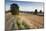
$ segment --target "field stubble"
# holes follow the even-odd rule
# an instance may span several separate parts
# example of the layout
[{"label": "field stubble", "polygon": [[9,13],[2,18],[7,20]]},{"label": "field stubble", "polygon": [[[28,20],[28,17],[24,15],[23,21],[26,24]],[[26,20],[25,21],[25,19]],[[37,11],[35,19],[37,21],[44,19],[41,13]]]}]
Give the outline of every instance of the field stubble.
[{"label": "field stubble", "polygon": [[[44,26],[44,17],[43,16],[39,16],[30,14],[26,14],[20,13],[19,15],[15,16],[16,15],[11,15],[11,13],[7,13],[5,14],[6,18],[5,16],[6,23],[5,21],[6,27],[6,29],[7,31],[14,28],[15,29],[32,29],[43,28]],[[13,24],[14,22],[14,26],[13,28]]]}]

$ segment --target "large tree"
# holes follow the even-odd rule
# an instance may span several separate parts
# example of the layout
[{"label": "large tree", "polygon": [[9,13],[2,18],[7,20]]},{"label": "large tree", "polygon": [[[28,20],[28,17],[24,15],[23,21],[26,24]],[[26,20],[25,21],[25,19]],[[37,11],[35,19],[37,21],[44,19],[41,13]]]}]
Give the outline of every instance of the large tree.
[{"label": "large tree", "polygon": [[15,3],[11,4],[11,7],[10,7],[12,15],[20,14],[19,13],[19,6],[16,4]]}]

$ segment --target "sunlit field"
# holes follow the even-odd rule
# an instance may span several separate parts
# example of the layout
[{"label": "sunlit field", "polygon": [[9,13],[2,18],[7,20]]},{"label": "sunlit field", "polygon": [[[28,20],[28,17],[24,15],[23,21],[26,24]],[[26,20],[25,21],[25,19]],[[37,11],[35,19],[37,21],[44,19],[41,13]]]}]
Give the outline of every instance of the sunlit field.
[{"label": "sunlit field", "polygon": [[33,29],[43,29],[44,27],[44,18],[45,17],[36,15],[24,13],[19,13],[19,15],[13,15],[9,12],[10,13],[6,13],[5,15],[5,19],[6,23],[5,21],[6,25],[6,29],[7,31],[10,30],[20,30]]}]

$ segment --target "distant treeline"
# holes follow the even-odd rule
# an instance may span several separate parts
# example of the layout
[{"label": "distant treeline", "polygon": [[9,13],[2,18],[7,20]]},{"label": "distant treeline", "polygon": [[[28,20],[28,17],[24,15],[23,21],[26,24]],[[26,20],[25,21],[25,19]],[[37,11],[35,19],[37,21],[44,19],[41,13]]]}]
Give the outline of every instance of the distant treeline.
[{"label": "distant treeline", "polygon": [[[30,11],[19,11],[19,13],[25,13],[37,15],[39,14],[43,14],[44,16],[44,12],[40,11],[39,12],[35,11],[34,12],[32,11],[28,12]],[[7,13],[11,12],[10,9],[9,11],[5,11],[5,13]]]}]

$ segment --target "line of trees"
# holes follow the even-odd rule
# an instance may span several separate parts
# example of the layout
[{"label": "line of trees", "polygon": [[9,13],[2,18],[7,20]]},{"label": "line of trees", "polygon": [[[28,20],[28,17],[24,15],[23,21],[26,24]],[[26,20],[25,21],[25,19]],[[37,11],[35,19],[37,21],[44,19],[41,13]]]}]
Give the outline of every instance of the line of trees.
[{"label": "line of trees", "polygon": [[[36,16],[38,12],[36,8],[34,14],[36,14]],[[40,10],[39,13],[42,13],[42,10]]]}]

